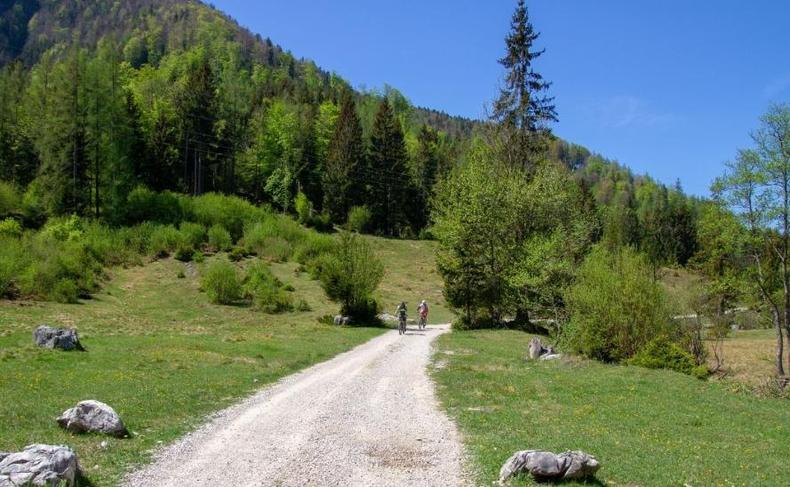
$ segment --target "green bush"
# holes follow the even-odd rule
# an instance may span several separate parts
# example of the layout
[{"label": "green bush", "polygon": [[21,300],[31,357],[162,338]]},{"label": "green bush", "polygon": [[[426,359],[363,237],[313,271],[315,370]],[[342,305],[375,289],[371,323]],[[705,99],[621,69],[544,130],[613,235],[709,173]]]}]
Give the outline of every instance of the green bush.
[{"label": "green bush", "polygon": [[341,233],[339,244],[329,253],[321,259],[320,281],[327,297],[341,305],[341,314],[353,317],[356,322],[364,322],[374,320],[377,312],[377,305],[372,296],[383,278],[384,272],[383,264],[374,253],[369,243],[357,235],[350,233]]},{"label": "green bush", "polygon": [[234,246],[228,256],[232,262],[239,262],[243,260],[247,255],[244,249],[239,246]]},{"label": "green bush", "polygon": [[257,207],[239,197],[223,195],[215,193],[207,193],[192,200],[192,211],[194,215],[194,221],[200,223],[209,228],[219,224],[229,232],[233,241],[237,241],[242,236],[245,225],[262,219],[269,214],[268,210]]},{"label": "green bush", "polygon": [[185,219],[189,219],[189,215],[185,214],[184,208],[188,197],[167,191],[160,193],[155,192],[141,186],[131,191],[127,197],[127,202],[124,208],[125,212],[124,222],[128,224],[137,224],[148,221],[168,225],[174,225]]},{"label": "green bush", "polygon": [[255,308],[268,313],[279,313],[289,311],[293,309],[293,302],[291,297],[282,287],[282,283],[273,275],[268,267],[262,263],[258,262],[250,267],[247,271],[244,281],[244,293],[251,301]]},{"label": "green bush", "polygon": [[158,257],[165,257],[186,244],[183,234],[177,230],[174,226],[170,225],[155,227],[150,236],[148,247],[148,253]]},{"label": "green bush", "polygon": [[677,344],[664,337],[660,337],[650,341],[646,346],[629,359],[627,360],[627,364],[652,369],[667,369],[701,378],[707,377],[708,373],[707,367],[703,366],[698,366],[693,356]]},{"label": "green bush", "polygon": [[288,260],[293,252],[293,248],[305,239],[305,237],[309,232],[300,226],[290,218],[278,215],[270,215],[262,220],[245,226],[242,242],[245,249],[250,253],[268,257],[280,261]]},{"label": "green bush", "polygon": [[231,234],[220,224],[215,224],[208,229],[208,243],[210,248],[215,251],[224,251],[231,248],[232,242]]},{"label": "green bush", "polygon": [[200,250],[196,250],[193,254],[192,259],[194,262],[199,263],[203,263],[205,260],[205,255]]},{"label": "green bush", "polygon": [[206,267],[203,273],[201,284],[202,288],[207,294],[211,302],[217,304],[232,304],[238,301],[242,296],[242,287],[235,267],[229,261],[222,259],[213,259]]},{"label": "green bush", "polygon": [[0,297],[11,297],[15,294],[18,277],[21,271],[29,265],[30,261],[30,253],[25,250],[20,240],[16,238],[11,238],[0,235]]},{"label": "green bush", "polygon": [[355,206],[350,209],[348,216],[347,226],[349,230],[359,233],[363,233],[368,230],[372,219],[372,211],[366,206]]},{"label": "green bush", "polygon": [[4,181],[0,181],[0,218],[19,212],[22,205],[22,199],[15,187],[11,184]]},{"label": "green bush", "polygon": [[313,205],[308,198],[304,193],[300,191],[297,195],[295,199],[295,210],[297,214],[298,221],[303,224],[308,224],[311,219],[313,215]]},{"label": "green bush", "polygon": [[39,233],[42,238],[50,238],[57,242],[72,241],[79,240],[83,233],[83,223],[81,219],[75,215],[63,218],[51,218],[44,226]]},{"label": "green bush", "polygon": [[564,295],[571,320],[562,332],[562,340],[565,346],[571,350],[602,361],[620,361],[630,358],[657,336],[668,336],[670,332],[670,314],[667,308],[665,294],[659,283],[654,280],[650,267],[643,256],[630,248],[623,248],[613,254],[600,244],[592,250],[578,272],[577,280]]},{"label": "green bush", "polygon": [[0,222],[0,237],[4,237],[17,238],[21,237],[22,233],[22,228],[21,224],[17,221],[11,218],[8,218]]},{"label": "green bush", "polygon": [[179,246],[176,251],[174,257],[178,260],[182,262],[190,262],[193,258],[195,250],[190,244],[184,243]]},{"label": "green bush", "polygon": [[69,279],[62,279],[56,282],[50,296],[53,301],[68,304],[74,304],[78,303],[79,291],[77,284],[73,281]]},{"label": "green bush", "polygon": [[205,242],[207,235],[206,228],[201,224],[190,222],[182,222],[179,227],[185,242],[189,245],[195,248],[199,248]]},{"label": "green bush", "polygon": [[301,312],[308,312],[313,310],[307,301],[303,299],[299,299],[297,302],[295,307],[296,311]]}]

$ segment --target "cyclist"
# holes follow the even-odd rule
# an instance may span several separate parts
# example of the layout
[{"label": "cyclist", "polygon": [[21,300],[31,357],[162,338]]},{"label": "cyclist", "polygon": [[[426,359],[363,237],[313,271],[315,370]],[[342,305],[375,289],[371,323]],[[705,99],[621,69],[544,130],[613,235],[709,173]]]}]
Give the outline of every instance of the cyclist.
[{"label": "cyclist", "polygon": [[418,310],[420,318],[419,323],[419,328],[422,329],[426,328],[428,314],[429,312],[428,306],[426,300],[422,300],[419,306],[418,305]]},{"label": "cyclist", "polygon": [[399,321],[399,334],[401,335],[405,334],[406,328],[407,314],[407,310],[406,303],[402,301],[399,305],[396,310],[396,315]]}]

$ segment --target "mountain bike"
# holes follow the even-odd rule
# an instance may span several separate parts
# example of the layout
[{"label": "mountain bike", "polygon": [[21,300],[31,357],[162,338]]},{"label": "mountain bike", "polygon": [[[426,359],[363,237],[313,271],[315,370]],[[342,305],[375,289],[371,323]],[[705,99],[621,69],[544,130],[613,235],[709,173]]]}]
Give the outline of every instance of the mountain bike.
[{"label": "mountain bike", "polygon": [[406,318],[404,317],[400,317],[399,320],[399,325],[398,329],[399,331],[399,335],[404,335],[406,332]]},{"label": "mountain bike", "polygon": [[419,328],[420,330],[424,330],[427,324],[427,317],[423,315],[420,315],[419,324]]}]

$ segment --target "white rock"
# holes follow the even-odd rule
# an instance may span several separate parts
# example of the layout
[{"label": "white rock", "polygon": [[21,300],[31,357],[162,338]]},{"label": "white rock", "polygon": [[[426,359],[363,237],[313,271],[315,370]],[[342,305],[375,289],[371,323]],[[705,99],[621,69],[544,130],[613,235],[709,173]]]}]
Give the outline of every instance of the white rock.
[{"label": "white rock", "polygon": [[41,486],[57,484],[64,481],[70,485],[76,481],[79,470],[79,466],[76,455],[71,449],[65,446],[58,446],[35,444],[26,447],[23,451],[15,453],[0,453],[0,487],[17,487],[23,485]]},{"label": "white rock", "polygon": [[120,437],[128,436],[128,432],[123,422],[115,410],[106,404],[93,400],[81,401],[76,407],[64,411],[61,416],[56,419],[60,426],[67,430],[75,433],[92,432],[98,432]]}]

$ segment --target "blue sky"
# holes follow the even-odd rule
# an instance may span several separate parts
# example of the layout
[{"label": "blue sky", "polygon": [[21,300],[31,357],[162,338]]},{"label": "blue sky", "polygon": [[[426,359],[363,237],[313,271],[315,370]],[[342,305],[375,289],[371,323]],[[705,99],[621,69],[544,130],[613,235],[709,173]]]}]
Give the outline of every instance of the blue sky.
[{"label": "blue sky", "polygon": [[[555,133],[671,185],[679,177],[687,192],[706,196],[711,180],[721,173],[723,162],[733,157],[737,148],[750,145],[749,133],[770,103],[790,101],[790,28],[790,2],[779,0],[652,0],[536,0],[528,1],[532,23],[543,34],[538,43],[547,50],[536,69],[552,81],[560,122],[554,126]],[[484,106],[494,98],[502,72],[496,61],[501,56],[515,0],[406,0],[383,2],[355,0],[214,0],[214,4],[253,31],[269,37],[298,57],[311,58],[324,69],[336,72],[357,87],[380,88],[386,83],[399,89],[415,104],[473,118],[482,117]]]}]

